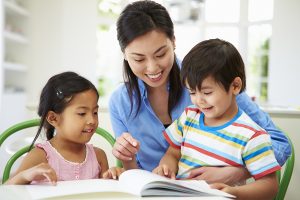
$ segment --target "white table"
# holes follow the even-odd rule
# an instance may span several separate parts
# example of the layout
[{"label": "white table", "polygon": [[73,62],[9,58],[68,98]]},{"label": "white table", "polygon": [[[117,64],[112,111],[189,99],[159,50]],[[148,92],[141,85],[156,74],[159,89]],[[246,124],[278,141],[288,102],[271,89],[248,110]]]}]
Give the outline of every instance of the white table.
[{"label": "white table", "polygon": [[[126,193],[108,192],[101,192],[97,193],[82,194],[76,195],[62,196],[55,198],[48,198],[53,200],[56,199],[76,199],[80,200],[89,199],[98,199],[119,200],[142,200],[140,199],[147,200],[226,200],[226,198],[220,197],[145,197],[145,198],[127,194]],[[24,185],[1,185],[0,188],[0,198],[4,200],[19,200],[17,199],[28,200],[32,198],[26,189]]]}]

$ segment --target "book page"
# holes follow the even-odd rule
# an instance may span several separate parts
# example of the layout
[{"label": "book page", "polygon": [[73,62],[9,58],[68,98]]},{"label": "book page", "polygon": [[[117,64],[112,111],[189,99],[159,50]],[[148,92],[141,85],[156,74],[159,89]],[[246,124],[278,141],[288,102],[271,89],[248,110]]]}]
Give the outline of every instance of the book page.
[{"label": "book page", "polygon": [[143,170],[137,169],[130,169],[132,170],[128,170],[122,173],[119,178],[120,184],[124,191],[128,191],[126,192],[140,196],[141,196],[141,192],[144,186],[149,183],[156,181],[168,181],[168,178]]},{"label": "book page", "polygon": [[211,189],[209,185],[203,180],[175,180],[158,175],[144,170],[137,169],[133,169],[122,173],[119,179],[120,185],[123,189],[125,191],[129,193],[141,196],[217,196],[234,197],[234,196],[219,190]]},{"label": "book page", "polygon": [[87,180],[64,181],[59,181],[56,186],[54,186],[48,183],[46,183],[35,185],[26,185],[26,189],[29,193],[32,199],[40,199],[54,197],[69,195],[78,194],[88,193],[101,192],[119,192],[123,190],[121,189],[120,189],[118,181],[114,180],[100,179],[89,179]]}]

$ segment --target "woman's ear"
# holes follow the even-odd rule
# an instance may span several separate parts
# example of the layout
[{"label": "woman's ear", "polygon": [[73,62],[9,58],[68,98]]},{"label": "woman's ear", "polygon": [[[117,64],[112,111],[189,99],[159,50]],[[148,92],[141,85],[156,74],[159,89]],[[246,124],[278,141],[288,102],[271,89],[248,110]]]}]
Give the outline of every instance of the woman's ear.
[{"label": "woman's ear", "polygon": [[176,47],[176,39],[174,35],[172,40],[173,48],[175,51]]},{"label": "woman's ear", "polygon": [[59,115],[56,113],[52,111],[49,111],[46,118],[47,122],[54,127],[58,127],[57,126],[59,123]]},{"label": "woman's ear", "polygon": [[234,95],[238,95],[240,93],[242,86],[242,81],[240,77],[236,77],[233,81],[232,83],[233,93]]}]

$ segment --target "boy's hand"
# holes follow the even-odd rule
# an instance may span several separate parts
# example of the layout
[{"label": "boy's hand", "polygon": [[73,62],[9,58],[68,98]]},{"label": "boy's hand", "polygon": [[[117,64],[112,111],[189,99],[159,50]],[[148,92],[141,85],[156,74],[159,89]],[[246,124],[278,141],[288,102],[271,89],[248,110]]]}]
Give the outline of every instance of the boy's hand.
[{"label": "boy's hand", "polygon": [[163,176],[173,179],[177,178],[176,177],[176,176],[175,172],[170,169],[167,165],[163,164],[164,165],[160,165],[153,170],[152,172],[159,175]]},{"label": "boy's hand", "polygon": [[113,179],[117,180],[121,174],[122,173],[125,171],[124,168],[117,167],[113,167],[107,170],[107,171],[103,173],[103,178],[106,179]]}]

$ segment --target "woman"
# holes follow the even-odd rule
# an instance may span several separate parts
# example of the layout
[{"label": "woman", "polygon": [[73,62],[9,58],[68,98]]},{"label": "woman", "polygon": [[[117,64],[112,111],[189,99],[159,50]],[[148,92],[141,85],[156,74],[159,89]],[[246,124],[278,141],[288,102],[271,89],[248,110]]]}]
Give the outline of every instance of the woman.
[{"label": "woman", "polygon": [[[109,103],[109,107],[112,125],[117,139],[113,149],[113,153],[123,164],[125,169],[136,168],[140,168],[152,171],[158,164],[168,147],[168,143],[165,140],[162,133],[166,127],[179,117],[185,107],[191,104],[188,92],[180,83],[180,68],[181,64],[174,53],[175,45],[175,40],[173,24],[167,10],[159,4],[152,1],[137,1],[127,6],[121,14],[117,22],[117,34],[120,46],[124,56],[124,79],[125,83],[118,88],[112,95]],[[257,123],[267,131],[271,135],[273,148],[278,161],[282,166],[290,154],[290,147],[287,139],[282,132],[278,131],[267,114],[260,110],[258,106],[244,93],[237,96],[238,105],[243,110]],[[202,167],[193,170],[188,178],[203,179],[209,182],[223,182],[231,185],[250,177],[246,169],[234,167]]]}]

